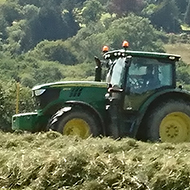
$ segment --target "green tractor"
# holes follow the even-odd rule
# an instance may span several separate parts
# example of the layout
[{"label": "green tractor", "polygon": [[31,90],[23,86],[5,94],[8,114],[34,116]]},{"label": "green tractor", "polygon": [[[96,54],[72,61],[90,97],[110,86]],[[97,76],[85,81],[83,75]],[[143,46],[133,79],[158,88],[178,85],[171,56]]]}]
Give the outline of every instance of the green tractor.
[{"label": "green tractor", "polygon": [[[114,138],[130,137],[145,141],[178,142],[183,142],[190,141],[190,94],[180,86],[176,88],[176,62],[180,59],[179,55],[152,52],[134,51],[127,50],[128,43],[125,41],[122,49],[104,52],[104,62],[96,58],[96,64],[95,81],[70,81],[49,83],[36,86],[32,89],[33,96],[36,100],[37,106],[37,111],[30,113],[24,113],[13,115],[12,120],[12,130],[22,130],[34,132],[52,130],[59,132],[65,135],[76,135],[82,138],[86,138],[90,136],[110,136]],[[107,69],[106,81],[102,83],[102,67],[105,64]]]}]

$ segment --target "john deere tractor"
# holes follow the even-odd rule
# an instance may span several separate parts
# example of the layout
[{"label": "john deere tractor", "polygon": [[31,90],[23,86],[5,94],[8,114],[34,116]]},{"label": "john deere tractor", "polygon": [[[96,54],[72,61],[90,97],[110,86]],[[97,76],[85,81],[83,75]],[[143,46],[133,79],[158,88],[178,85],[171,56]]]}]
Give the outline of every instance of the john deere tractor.
[{"label": "john deere tractor", "polygon": [[[25,113],[17,114],[12,117],[12,126],[13,130],[24,130],[34,132],[52,130],[62,133],[64,135],[76,135],[82,138],[86,138],[90,136],[110,136],[114,138],[130,137],[142,140],[169,142],[181,142],[190,141],[190,94],[180,87],[176,87],[176,62],[180,59],[179,55],[152,52],[134,51],[127,50],[128,43],[125,41],[122,49],[104,52],[102,62],[96,57],[96,64],[95,81],[71,81],[55,82],[36,86],[32,89],[34,98],[36,99],[37,107],[37,111],[30,113]],[[104,64],[107,69],[107,74],[105,82],[102,82],[102,76],[101,71]]]}]

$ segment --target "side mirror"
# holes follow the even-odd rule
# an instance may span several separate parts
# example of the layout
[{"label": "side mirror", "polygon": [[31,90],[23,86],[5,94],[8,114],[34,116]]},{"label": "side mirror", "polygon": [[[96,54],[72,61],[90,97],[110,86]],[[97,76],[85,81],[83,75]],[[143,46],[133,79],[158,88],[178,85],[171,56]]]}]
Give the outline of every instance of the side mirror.
[{"label": "side mirror", "polygon": [[99,58],[95,56],[94,58],[96,63],[95,72],[95,81],[99,81],[100,82],[101,81],[102,69],[101,62]]}]

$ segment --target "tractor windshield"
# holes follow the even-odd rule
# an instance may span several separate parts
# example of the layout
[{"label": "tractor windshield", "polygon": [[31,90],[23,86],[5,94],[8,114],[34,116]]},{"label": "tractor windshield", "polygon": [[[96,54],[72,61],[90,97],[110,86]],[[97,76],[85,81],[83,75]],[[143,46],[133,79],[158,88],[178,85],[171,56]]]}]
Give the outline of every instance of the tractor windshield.
[{"label": "tractor windshield", "polygon": [[173,64],[167,61],[164,62],[157,59],[145,58],[141,58],[137,57],[139,58],[133,58],[132,61],[129,71],[127,82],[127,84],[130,88],[131,93],[140,93],[145,92],[149,90],[152,90],[160,88],[166,86],[172,86],[173,84]]},{"label": "tractor windshield", "polygon": [[[112,87],[115,86],[119,88],[129,88],[131,93],[141,93],[159,88],[173,86],[174,84],[174,65],[171,61],[167,60],[142,57],[132,57],[132,61],[128,71],[126,74],[126,57],[118,57],[120,58],[114,60],[110,60],[109,67],[109,72],[108,72],[106,80]],[[127,79],[127,81],[126,82],[123,80]],[[128,86],[125,87],[124,84]]]},{"label": "tractor windshield", "polygon": [[111,86],[115,86],[121,88],[122,88],[123,81],[124,77],[125,67],[125,58],[121,58],[117,59],[110,63],[110,66],[109,71],[107,75],[106,82],[108,82]]}]

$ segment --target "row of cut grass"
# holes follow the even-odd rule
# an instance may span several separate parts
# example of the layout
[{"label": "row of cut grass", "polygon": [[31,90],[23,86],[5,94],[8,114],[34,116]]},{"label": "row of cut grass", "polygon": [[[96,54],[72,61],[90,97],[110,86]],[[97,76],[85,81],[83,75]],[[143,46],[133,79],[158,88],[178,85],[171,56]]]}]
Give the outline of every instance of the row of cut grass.
[{"label": "row of cut grass", "polygon": [[30,134],[20,134],[0,133],[0,188],[5,189],[22,189],[55,190],[59,189],[80,190],[101,190],[105,189],[138,190],[159,190],[157,189],[167,190],[176,189],[174,190],[190,189],[190,183],[189,179],[190,173],[190,158],[189,143],[176,144],[160,143],[147,143],[128,138],[124,138],[118,141],[108,138],[91,138],[84,140],[78,138],[63,136],[55,132],[46,132],[48,133]]}]

